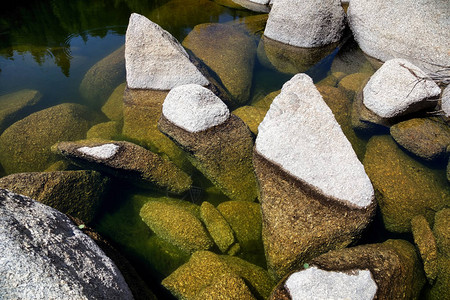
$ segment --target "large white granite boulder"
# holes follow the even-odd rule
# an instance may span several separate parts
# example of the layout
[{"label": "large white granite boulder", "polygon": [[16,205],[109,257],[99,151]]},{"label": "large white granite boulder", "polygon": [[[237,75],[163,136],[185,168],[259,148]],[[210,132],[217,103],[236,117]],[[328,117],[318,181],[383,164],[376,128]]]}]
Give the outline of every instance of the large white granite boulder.
[{"label": "large white granite boulder", "polygon": [[45,205],[23,196],[12,193],[7,190],[0,189],[0,261],[0,299],[134,299],[122,275],[116,266],[94,242],[71,222],[67,216]]},{"label": "large white granite boulder", "polygon": [[339,0],[308,0],[302,1],[282,0],[278,0],[273,3],[264,33],[265,37],[290,45],[307,48],[324,46],[340,40],[342,36],[345,25],[345,16],[344,11]]},{"label": "large white granite boulder", "polygon": [[169,90],[177,86],[185,84],[194,83],[204,86],[208,86],[209,82],[195,66],[190,60],[188,54],[176,39],[169,33],[145,17],[134,12],[130,17],[129,23],[126,34],[125,53],[127,83],[129,88],[140,89]]},{"label": "large white granite boulder", "polygon": [[446,117],[450,117],[450,85],[444,89],[444,90],[442,94],[441,103],[441,108],[443,112]]},{"label": "large white granite boulder", "polygon": [[449,15],[450,7],[448,0],[395,0],[387,2],[383,0],[355,0],[350,2],[347,13],[350,27],[361,49],[367,54],[380,60],[385,61],[394,58],[404,58],[421,67],[427,72],[434,71],[450,67],[450,55],[449,51],[450,29]]}]

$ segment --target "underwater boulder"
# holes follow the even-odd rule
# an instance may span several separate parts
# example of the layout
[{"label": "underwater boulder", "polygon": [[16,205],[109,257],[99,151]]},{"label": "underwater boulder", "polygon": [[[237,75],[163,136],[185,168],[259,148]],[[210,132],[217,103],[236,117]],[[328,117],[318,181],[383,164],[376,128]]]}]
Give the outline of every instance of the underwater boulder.
[{"label": "underwater boulder", "polygon": [[253,161],[260,188],[263,222],[262,234],[269,271],[278,279],[282,277],[297,265],[330,250],[342,248],[355,241],[371,220],[376,206],[373,187],[350,143],[345,136],[331,111],[314,85],[312,79],[305,74],[298,74],[284,84],[280,94],[274,99],[269,110],[259,128],[259,133],[256,139]]},{"label": "underwater boulder", "polygon": [[324,1],[310,0],[305,1],[275,0],[272,6],[264,33],[264,36],[276,41],[293,46],[307,48],[319,47],[337,42],[341,39],[345,26],[345,14],[343,9],[339,0]]},{"label": "underwater boulder", "polygon": [[268,0],[232,0],[232,1],[249,10],[256,12],[268,13],[270,10],[269,3],[272,1]]},{"label": "underwater boulder", "polygon": [[35,201],[30,198],[12,193],[0,188],[0,250],[2,254],[2,262],[0,266],[0,273],[3,277],[0,283],[0,299],[85,299],[89,298],[102,299],[133,299],[131,292],[119,270],[110,258],[96,245],[94,241],[77,228],[67,216],[45,205]]},{"label": "underwater boulder", "polygon": [[150,151],[135,144],[123,141],[107,141],[94,139],[92,140],[84,140],[73,142],[63,142],[59,143],[54,146],[54,151],[68,159],[73,163],[82,167],[90,169],[94,169],[112,176],[126,180],[135,185],[145,188],[157,188],[175,193],[182,193],[190,189],[192,181],[189,176],[169,161],[164,159]]},{"label": "underwater boulder", "polygon": [[123,117],[123,105],[124,91],[126,87],[126,83],[122,83],[114,89],[114,90],[105,103],[101,108],[101,110],[110,120],[115,121],[119,121],[124,118]]},{"label": "underwater boulder", "polygon": [[89,139],[97,139],[112,140],[117,138],[121,133],[122,129],[122,125],[120,122],[114,121],[111,121],[107,122],[99,123],[91,127],[86,134],[86,138]]},{"label": "underwater boulder", "polygon": [[230,21],[225,23],[226,24],[235,27],[239,28],[244,31],[252,37],[257,44],[262,35],[268,19],[268,14],[261,14],[259,15],[255,15],[247,16]]},{"label": "underwater boulder", "polygon": [[420,262],[413,245],[403,240],[389,240],[380,244],[363,245],[339,250],[334,250],[313,259],[309,263],[289,274],[277,285],[269,299],[347,299],[419,299],[421,289],[425,282]]},{"label": "underwater boulder", "polygon": [[242,120],[231,114],[225,104],[209,90],[198,85],[189,84],[175,88],[170,91],[163,104],[163,113],[158,123],[158,128],[177,143],[188,155],[192,164],[217,186],[221,189],[224,194],[233,200],[252,201],[256,199],[257,195],[256,179],[253,170],[251,157],[253,145],[253,140],[251,132]]},{"label": "underwater boulder", "polygon": [[368,73],[355,73],[347,75],[340,80],[337,87],[347,94],[347,96],[352,102],[355,96],[355,95],[359,90],[363,88],[372,74]]},{"label": "underwater boulder", "polygon": [[432,223],[436,211],[450,205],[450,189],[446,179],[444,170],[433,170],[414,159],[398,147],[394,140],[388,135],[374,136],[369,140],[363,163],[367,173],[372,182],[376,192],[376,198],[379,205],[385,226],[389,231],[396,232],[409,232],[411,229],[411,219],[417,215],[422,215],[426,218],[428,222]]},{"label": "underwater boulder", "polygon": [[21,120],[16,122],[6,129],[0,137],[0,160],[6,172],[11,173],[38,171],[43,171],[50,165],[58,160],[58,156],[51,152],[51,146],[57,142],[64,141],[78,140],[86,137],[86,133],[93,124],[97,123],[98,116],[86,107],[78,104],[68,103],[64,103],[34,113]]},{"label": "underwater boulder", "polygon": [[125,48],[122,46],[92,66],[87,72],[83,78],[80,85],[79,90],[87,105],[97,107],[101,107],[115,89],[125,78],[125,61],[124,54]]},{"label": "underwater boulder", "polygon": [[267,110],[260,107],[254,106],[242,106],[232,112],[232,113],[238,117],[248,126],[252,133],[256,136],[258,133],[258,127],[264,118],[265,114],[266,114]]},{"label": "underwater boulder", "polygon": [[9,126],[15,122],[21,119],[31,112],[32,107],[38,103],[42,97],[42,95],[39,91],[35,90],[30,90],[26,89],[11,93],[7,94],[0,97],[0,134]]},{"label": "underwater boulder", "polygon": [[34,199],[57,210],[82,220],[87,223],[91,222],[98,211],[103,200],[109,188],[110,181],[108,177],[102,176],[99,172],[93,171],[80,170],[80,171],[31,172],[29,173],[16,173],[0,178],[0,187],[7,189],[17,194],[21,194]]}]

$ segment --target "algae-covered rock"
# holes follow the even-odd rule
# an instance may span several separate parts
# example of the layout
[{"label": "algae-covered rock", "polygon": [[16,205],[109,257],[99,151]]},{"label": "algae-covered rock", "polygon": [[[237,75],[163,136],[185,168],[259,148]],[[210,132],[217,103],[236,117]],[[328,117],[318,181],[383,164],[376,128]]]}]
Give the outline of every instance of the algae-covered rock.
[{"label": "algae-covered rock", "polygon": [[398,232],[407,232],[411,230],[410,223],[412,218],[416,215],[423,215],[429,223],[432,223],[435,212],[450,204],[450,192],[448,184],[443,171],[439,173],[430,169],[409,156],[397,146],[394,140],[389,136],[374,136],[369,141],[363,163],[376,191],[376,197],[380,207],[385,226],[389,231]]},{"label": "algae-covered rock", "polygon": [[173,203],[166,203],[162,201],[152,201],[145,204],[140,211],[140,215],[143,220],[157,235],[182,249],[187,252],[192,253],[199,250],[207,250],[213,246],[213,242],[199,219],[188,210]]},{"label": "algae-covered rock", "polygon": [[136,185],[146,188],[158,188],[176,193],[182,193],[189,190],[192,182],[191,178],[185,173],[169,161],[164,159],[148,150],[132,143],[123,141],[107,142],[109,141],[95,140],[85,140],[74,142],[62,142],[55,145],[54,151],[62,155],[74,163],[83,167],[97,170],[128,181]]},{"label": "algae-covered rock", "polygon": [[244,31],[237,27],[224,24],[217,24],[209,23],[195,26],[185,39],[182,44],[211,69],[213,73],[217,75],[225,88],[231,95],[234,100],[230,105],[234,107],[241,105],[248,101],[251,87],[254,62],[256,51],[256,47],[251,37]]},{"label": "algae-covered rock", "polygon": [[88,131],[86,135],[87,140],[88,139],[98,139],[111,140],[115,139],[119,136],[121,132],[122,126],[121,122],[113,121],[108,121],[110,122],[105,122],[97,124],[91,127]]},{"label": "algae-covered rock", "polygon": [[450,256],[450,208],[445,208],[436,213],[434,223],[433,232],[435,236],[439,252],[443,255],[449,258]]},{"label": "algae-covered rock", "polygon": [[[293,294],[304,295],[299,299],[313,299],[317,297],[321,299],[354,299],[354,295],[358,295],[358,299],[419,299],[421,289],[425,282],[419,259],[416,254],[414,246],[403,240],[389,240],[381,244],[362,245],[355,247],[331,251],[315,258],[304,268],[296,270],[284,278],[277,286],[269,299],[292,299]],[[333,280],[333,275],[357,276],[362,278],[353,291],[348,289],[352,283],[352,279],[340,280]],[[368,295],[369,288],[374,295]],[[313,275],[318,272],[323,273],[318,276]],[[368,277],[362,276],[369,271]],[[363,285],[365,281],[369,285]],[[348,292],[343,296],[342,292]]]},{"label": "algae-covered rock", "polygon": [[12,93],[0,96],[0,133],[13,123],[21,119],[31,112],[32,107],[37,104],[40,100],[42,96],[40,92],[36,90],[31,90],[25,89]]},{"label": "algae-covered rock", "polygon": [[267,112],[267,111],[270,107],[271,103],[273,102],[274,98],[280,94],[281,90],[276,90],[278,91],[274,91],[268,94],[264,97],[252,103],[253,106],[259,107],[263,109]]},{"label": "algae-covered rock", "polygon": [[369,73],[354,73],[344,77],[340,80],[338,84],[338,88],[342,89],[346,94],[349,99],[352,100],[357,92],[364,87],[364,85],[370,77],[372,75]]},{"label": "algae-covered rock", "polygon": [[72,166],[69,161],[63,159],[63,160],[56,161],[56,162],[52,164],[47,168],[43,171],[46,172],[61,171],[70,170],[68,169]]},{"label": "algae-covered rock", "polygon": [[199,293],[195,299],[201,300],[230,299],[256,300],[249,289],[244,280],[234,274],[230,273],[225,273],[219,275],[212,280],[211,284],[201,289]]},{"label": "algae-covered rock", "polygon": [[51,153],[51,146],[58,142],[82,139],[86,137],[86,133],[91,126],[96,123],[97,115],[90,111],[87,107],[77,104],[65,103],[36,112],[17,122],[4,131],[0,138],[0,160],[4,168],[7,173],[19,172],[40,171],[45,169],[50,165],[58,160],[57,155]]},{"label": "algae-covered rock", "polygon": [[234,232],[237,240],[244,252],[257,252],[262,250],[261,229],[262,224],[261,213],[261,209],[259,203],[239,201],[227,201],[218,205],[217,208],[230,225]]},{"label": "algae-covered rock", "polygon": [[435,161],[447,155],[447,148],[450,144],[450,128],[448,124],[427,118],[415,118],[402,122],[398,123],[392,126],[390,130],[390,133],[397,143],[412,153],[428,161]]},{"label": "algae-covered rock", "polygon": [[375,71],[370,62],[364,53],[360,49],[354,39],[349,39],[339,50],[339,51],[333,60],[331,67],[331,71],[333,74],[340,73],[347,75],[357,73],[367,73],[371,74]]},{"label": "algae-covered rock", "polygon": [[101,107],[115,89],[125,78],[125,59],[124,55],[125,47],[122,46],[98,62],[89,69],[83,78],[79,89],[82,96],[87,102],[91,106]]},{"label": "algae-covered rock", "polygon": [[123,117],[123,103],[124,91],[126,87],[126,83],[123,83],[118,86],[117,86],[109,97],[108,99],[102,107],[101,110],[110,120],[117,121],[121,120]]},{"label": "algae-covered rock", "polygon": [[264,109],[256,106],[243,106],[233,111],[233,114],[240,118],[249,128],[256,136],[258,133],[258,127],[264,118],[265,114],[266,114],[267,110]]},{"label": "algae-covered rock", "polygon": [[234,233],[230,226],[218,210],[210,203],[205,201],[202,204],[200,208],[200,215],[201,219],[206,226],[207,230],[222,253],[226,253],[235,242]]},{"label": "algae-covered rock", "polygon": [[66,171],[44,172],[18,173],[7,176],[0,179],[0,187],[7,189],[15,193],[25,195],[65,213],[82,220],[87,223],[91,222],[98,210],[105,195],[108,190],[110,179],[95,171],[83,171]]},{"label": "algae-covered rock", "polygon": [[411,219],[411,227],[414,241],[418,248],[424,265],[424,269],[426,276],[430,283],[433,283],[436,278],[438,270],[438,253],[436,241],[432,231],[426,219],[422,215],[418,215]]},{"label": "algae-covered rock", "polygon": [[198,85],[184,85],[171,90],[165,100],[163,107],[163,113],[158,123],[159,130],[174,140],[188,155],[193,165],[199,170],[229,197],[234,200],[253,201],[257,196],[256,180],[253,170],[251,158],[253,143],[252,134],[244,122],[237,117],[229,114],[229,110],[222,101],[209,90]]},{"label": "algae-covered rock", "polygon": [[268,14],[261,14],[259,15],[254,15],[242,17],[226,23],[225,24],[233,26],[238,27],[244,30],[249,34],[253,36],[259,40],[259,39],[262,35],[268,18]]}]

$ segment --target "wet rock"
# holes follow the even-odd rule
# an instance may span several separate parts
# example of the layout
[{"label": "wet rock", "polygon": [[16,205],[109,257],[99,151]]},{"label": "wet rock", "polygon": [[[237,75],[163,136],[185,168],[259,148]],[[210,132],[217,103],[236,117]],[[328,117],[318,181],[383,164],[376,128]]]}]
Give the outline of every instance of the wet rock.
[{"label": "wet rock", "polygon": [[448,40],[450,39],[448,18],[448,3],[444,1],[431,1],[427,0],[413,1],[399,1],[391,2],[388,6],[384,0],[358,0],[351,1],[348,11],[349,25],[358,44],[363,51],[369,55],[384,61],[394,58],[405,58],[428,72],[449,67],[448,52]]},{"label": "wet rock", "polygon": [[374,73],[365,86],[363,90],[363,104],[370,110],[383,119],[390,119],[427,108],[436,106],[438,98],[441,92],[440,88],[420,69],[406,60],[402,59],[392,59],[384,63],[383,66]]},{"label": "wet rock", "polygon": [[238,117],[231,115],[224,103],[209,90],[198,85],[184,85],[171,90],[165,100],[163,106],[163,113],[158,124],[159,130],[170,137],[188,154],[192,164],[217,186],[231,199],[236,200],[252,201],[257,197],[256,181],[253,171],[251,156],[253,145],[253,141],[251,133],[247,126]]},{"label": "wet rock", "polygon": [[257,135],[258,133],[258,127],[264,118],[265,114],[266,114],[267,110],[259,107],[253,106],[243,106],[233,111],[233,114],[240,118],[249,128],[253,134]]},{"label": "wet rock", "polygon": [[301,299],[403,299],[419,299],[419,293],[425,281],[419,260],[413,246],[405,240],[389,240],[381,244],[364,245],[345,249],[331,251],[314,259],[303,269],[299,269],[286,276],[277,286],[269,299],[295,299],[295,294]]},{"label": "wet rock", "polygon": [[267,112],[269,109],[271,104],[276,96],[278,96],[281,91],[282,90],[277,90],[279,91],[275,91],[268,94],[264,97],[252,103],[253,106],[261,108]]},{"label": "wet rock", "polygon": [[448,118],[450,117],[450,85],[444,89],[444,90],[442,94],[441,101],[441,108],[445,116]]},{"label": "wet rock", "polygon": [[36,90],[30,90],[26,89],[20,91],[0,96],[0,133],[13,123],[21,119],[31,112],[32,107],[37,104],[40,100],[42,96],[40,92]]},{"label": "wet rock", "polygon": [[218,210],[210,203],[205,201],[202,204],[200,208],[200,215],[201,219],[206,226],[207,230],[222,253],[226,253],[235,242],[234,233],[229,224]]},{"label": "wet rock", "polygon": [[262,222],[261,215],[261,209],[259,204],[251,202],[237,201],[226,201],[218,205],[217,208],[234,231],[235,236],[243,251],[248,252],[252,252],[254,253],[262,250],[261,231]]},{"label": "wet rock", "polygon": [[357,73],[365,73],[374,74],[375,70],[368,59],[366,55],[361,51],[356,42],[352,39],[349,39],[339,50],[339,51],[333,60],[331,67],[331,73],[343,73],[347,75]]},{"label": "wet rock", "polygon": [[41,171],[45,169],[50,165],[58,160],[57,156],[51,153],[51,146],[56,143],[63,140],[68,141],[82,139],[86,137],[86,133],[91,126],[97,122],[97,115],[84,106],[77,104],[65,103],[36,112],[17,122],[4,131],[0,138],[0,160],[4,168],[7,173],[37,171]]},{"label": "wet rock", "polygon": [[395,232],[408,232],[411,230],[410,223],[412,218],[416,215],[423,215],[430,224],[433,220],[435,212],[450,204],[450,190],[443,171],[432,170],[412,158],[398,147],[394,140],[389,136],[374,136],[369,141],[367,145],[367,149],[363,163],[376,191],[376,196],[386,228],[390,231]]},{"label": "wet rock", "polygon": [[268,0],[231,0],[234,2],[238,4],[243,7],[252,11],[259,12],[268,13],[270,10],[269,6],[268,6],[270,1]]},{"label": "wet rock", "polygon": [[55,145],[54,151],[62,155],[75,164],[87,168],[94,169],[131,182],[133,184],[146,188],[157,188],[176,193],[182,193],[186,191],[190,188],[192,181],[188,175],[179,169],[172,163],[166,160],[146,149],[129,142],[121,141],[84,140],[75,142],[62,142]]},{"label": "wet rock", "polygon": [[37,202],[27,197],[21,196],[2,189],[0,193],[0,248],[2,255],[2,263],[0,269],[3,278],[0,284],[0,298],[5,299],[85,299],[89,298],[106,299],[134,299],[125,281],[117,267],[89,237],[83,233],[63,214],[47,206]]},{"label": "wet rock", "polygon": [[59,160],[51,165],[46,169],[43,171],[46,172],[63,171],[68,170],[70,169],[72,165],[66,160]]},{"label": "wet rock", "polygon": [[150,201],[143,206],[140,212],[140,215],[142,219],[150,228],[156,234],[162,238],[175,245],[184,251],[190,253],[200,250],[209,250],[214,244],[201,222],[192,212],[175,203],[160,201]]},{"label": "wet rock", "polygon": [[336,48],[336,44],[333,44],[321,47],[309,48],[302,48],[283,43],[269,38],[265,36],[263,36],[260,41],[257,51],[258,59],[261,64],[268,68],[274,69],[280,72],[288,74],[296,74],[300,72],[304,72],[310,68],[332,52]]},{"label": "wet rock", "polygon": [[80,93],[87,103],[91,106],[101,107],[118,85],[124,81],[125,75],[125,61],[124,54],[125,48],[122,46],[98,62],[89,69],[83,78],[79,89]]},{"label": "wet rock", "polygon": [[338,84],[338,88],[339,88],[344,91],[349,99],[352,100],[357,92],[364,87],[371,75],[370,73],[356,73],[345,76],[341,79]]},{"label": "wet rock", "polygon": [[230,21],[225,24],[238,28],[247,32],[249,35],[254,37],[257,44],[262,35],[268,19],[268,14],[261,14],[259,15],[247,16]]},{"label": "wet rock", "polygon": [[150,149],[156,153],[163,156],[167,156],[176,166],[189,173],[194,169],[181,149],[169,138],[162,133],[157,127],[157,123],[161,115],[163,102],[169,91],[138,90],[126,88],[124,95],[124,122],[122,132],[125,137],[134,141]]},{"label": "wet rock", "polygon": [[256,300],[247,286],[244,281],[240,278],[232,274],[227,273],[219,275],[212,280],[211,284],[205,287],[201,290],[196,298],[199,300],[204,299],[213,300],[218,298],[229,299]]},{"label": "wet rock", "polygon": [[123,83],[116,87],[116,88],[102,107],[101,110],[110,120],[114,121],[118,121],[122,119],[123,119],[123,101],[124,91],[126,87],[126,83]]},{"label": "wet rock", "polygon": [[433,283],[437,276],[438,268],[438,252],[435,238],[431,229],[426,219],[422,215],[418,215],[411,219],[411,227],[414,239],[414,242],[419,250],[424,265],[424,269],[426,276],[430,283]]},{"label": "wet rock", "polygon": [[125,52],[127,83],[129,88],[138,89],[169,90],[177,86],[185,84],[194,83],[205,86],[210,83],[191,62],[188,54],[176,39],[169,33],[145,17],[134,12],[130,17],[126,35],[126,45]]},{"label": "wet rock", "polygon": [[221,82],[225,88],[231,95],[234,100],[233,106],[241,105],[249,100],[254,63],[256,51],[256,47],[251,37],[244,31],[236,27],[224,24],[207,23],[195,26],[185,39],[182,44],[211,69],[214,74],[219,77]]},{"label": "wet rock", "polygon": [[88,224],[92,221],[109,187],[109,178],[103,176],[99,173],[95,171],[83,171],[66,171],[44,172],[18,173],[7,176],[0,179],[0,187],[7,189],[15,193],[24,195],[34,199],[57,210],[82,220]]},{"label": "wet rock", "polygon": [[450,144],[450,129],[448,125],[442,122],[436,121],[426,118],[416,118],[395,124],[391,127],[390,132],[395,141],[400,145],[412,153],[428,161],[435,161],[447,155],[447,148]]},{"label": "wet rock", "polygon": [[339,0],[325,1],[307,1],[295,2],[288,0],[276,0],[273,4],[265,30],[264,35],[270,39],[294,46],[307,48],[318,47],[337,42],[341,39],[345,25],[344,21],[345,17],[344,11]]},{"label": "wet rock", "polygon": [[436,213],[434,221],[433,233],[435,235],[439,253],[449,258],[450,256],[450,208],[444,208]]},{"label": "wet rock", "polygon": [[284,85],[280,94],[274,100],[264,120],[260,125],[253,160],[261,192],[261,204],[263,219],[263,239],[269,270],[279,279],[296,265],[329,250],[344,247],[354,241],[370,221],[375,208],[374,193],[372,185],[356,155],[330,110],[315,87],[311,78],[304,74],[298,74]]},{"label": "wet rock", "polygon": [[231,0],[213,0],[218,4],[227,7],[235,9],[241,9],[244,8],[240,5],[236,3]]},{"label": "wet rock", "polygon": [[108,122],[100,123],[93,126],[89,129],[86,135],[87,140],[88,139],[97,139],[112,140],[118,138],[118,137],[121,133],[122,129],[122,125],[120,122],[114,121],[110,121]]}]

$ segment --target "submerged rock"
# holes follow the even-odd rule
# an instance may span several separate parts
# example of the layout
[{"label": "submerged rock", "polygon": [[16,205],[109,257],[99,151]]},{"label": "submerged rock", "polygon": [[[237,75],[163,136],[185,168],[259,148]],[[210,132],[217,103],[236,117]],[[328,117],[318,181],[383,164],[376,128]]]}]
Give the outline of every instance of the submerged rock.
[{"label": "submerged rock", "polygon": [[214,244],[200,220],[189,210],[174,203],[162,201],[150,201],[143,206],[140,212],[141,219],[150,227],[150,229],[162,238],[175,245],[184,251],[190,253],[200,250],[209,250]]},{"label": "submerged rock", "polygon": [[234,2],[238,4],[243,7],[252,11],[259,12],[267,13],[270,11],[269,4],[270,0],[231,0]]},{"label": "submerged rock", "polygon": [[409,232],[411,229],[410,223],[412,218],[417,215],[423,215],[431,223],[433,220],[435,212],[450,204],[450,189],[443,171],[440,173],[425,166],[412,158],[398,147],[393,139],[389,136],[374,136],[369,141],[367,145],[367,149],[363,163],[376,191],[376,197],[381,211],[385,226],[389,231],[398,232]]},{"label": "submerged rock", "polygon": [[268,18],[268,14],[261,14],[257,15],[252,15],[243,17],[224,23],[231,26],[236,27],[246,32],[255,39],[255,42],[258,42],[262,35]]},{"label": "submerged rock", "polygon": [[375,209],[374,192],[370,181],[356,155],[330,110],[315,87],[311,78],[304,74],[298,74],[284,85],[280,94],[274,100],[264,120],[260,125],[254,155],[254,164],[261,191],[261,204],[263,219],[263,240],[269,269],[279,279],[296,265],[329,250],[344,247],[354,241],[370,221]]},{"label": "submerged rock", "polygon": [[445,123],[426,118],[416,118],[393,125],[390,130],[390,133],[397,143],[412,153],[428,161],[435,161],[447,156],[447,148],[450,144],[450,127]]},{"label": "submerged rock", "polygon": [[4,168],[7,173],[38,171],[43,171],[50,165],[58,160],[57,155],[51,153],[51,146],[56,143],[62,141],[78,140],[86,137],[86,133],[91,126],[97,122],[97,115],[84,106],[77,104],[69,103],[65,103],[36,112],[17,122],[4,131],[0,138],[0,160]]},{"label": "submerged rock", "polygon": [[243,106],[233,111],[233,114],[240,118],[249,128],[254,135],[256,136],[258,133],[258,127],[264,118],[265,114],[266,114],[267,110],[260,107],[254,106]]},{"label": "submerged rock", "polygon": [[89,129],[86,135],[87,140],[88,139],[98,139],[111,140],[116,139],[120,135],[122,130],[122,126],[121,122],[114,121],[110,121],[108,122],[100,123],[93,126]]},{"label": "submerged rock", "polygon": [[81,94],[88,104],[91,106],[101,107],[118,85],[125,80],[125,61],[124,54],[125,48],[122,46],[98,62],[89,69],[83,78],[79,89]]},{"label": "submerged rock", "polygon": [[120,121],[123,117],[123,103],[124,91],[126,87],[126,83],[123,83],[118,86],[115,89],[109,97],[108,99],[102,107],[101,110],[110,120],[116,121]]},{"label": "submerged rock", "polygon": [[86,299],[90,298],[103,299],[134,299],[125,281],[117,267],[93,241],[83,233],[63,214],[47,206],[25,197],[0,189],[0,250],[2,254],[2,262],[0,266],[0,273],[2,277],[0,284],[0,298],[5,299]]},{"label": "submerged rock", "polygon": [[251,156],[253,145],[253,140],[250,130],[238,117],[231,115],[225,104],[209,90],[198,85],[184,85],[171,90],[163,103],[163,113],[158,124],[159,130],[170,137],[188,154],[192,164],[217,186],[231,199],[236,200],[253,201],[257,197],[256,180],[253,171]]},{"label": "submerged rock", "polygon": [[419,299],[421,288],[425,282],[420,263],[413,246],[405,240],[389,240],[381,244],[364,245],[345,249],[331,251],[314,259],[302,269],[298,269],[287,276],[277,285],[269,299],[369,299]]},{"label": "submerged rock", "polygon": [[125,52],[127,83],[129,88],[138,89],[169,90],[180,85],[193,83],[205,86],[210,83],[200,72],[190,60],[188,54],[176,39],[169,33],[145,17],[134,12],[130,17],[126,35],[126,43]]},{"label": "submerged rock", "polygon": [[270,39],[294,46],[307,48],[318,47],[336,42],[341,39],[345,25],[344,21],[345,17],[344,11],[339,0],[323,1],[310,0],[306,1],[276,0],[273,4],[265,30],[264,35]]},{"label": "submerged rock", "polygon": [[54,150],[74,163],[83,167],[98,170],[119,178],[129,181],[133,184],[146,188],[152,188],[156,187],[165,190],[176,193],[182,193],[186,191],[190,188],[192,181],[188,175],[179,169],[172,163],[166,160],[146,149],[132,143],[123,141],[104,141],[96,139],[73,142],[62,142],[55,145]]},{"label": "submerged rock", "polygon": [[364,87],[371,75],[370,73],[352,73],[354,74],[347,75],[340,80],[338,84],[338,88],[339,88],[346,93],[347,96],[352,102],[354,98],[356,93]]},{"label": "submerged rock", "polygon": [[41,100],[42,95],[39,91],[35,90],[30,90],[27,89],[1,96],[0,97],[0,133],[4,131],[8,126],[24,117],[29,113],[33,106],[37,104]]},{"label": "submerged rock", "polygon": [[233,106],[241,105],[249,100],[256,49],[252,38],[244,31],[237,27],[224,24],[207,23],[198,25],[194,27],[184,40],[182,44],[211,69],[214,74],[219,77],[221,82],[225,88],[231,95],[234,100]]},{"label": "submerged rock", "polygon": [[15,193],[24,195],[34,199],[57,210],[82,220],[87,223],[91,222],[96,214],[105,195],[108,190],[110,179],[95,171],[83,171],[66,171],[44,172],[20,173],[12,174],[6,177],[0,178],[0,187],[7,189]]},{"label": "submerged rock", "polygon": [[348,9],[348,15],[349,25],[359,46],[365,53],[378,59],[384,61],[394,58],[404,58],[421,67],[427,72],[439,70],[450,67],[448,56],[448,40],[450,40],[450,26],[448,20],[448,2],[444,0],[433,1],[427,0],[403,0],[391,1],[388,6],[384,0],[352,0]]},{"label": "submerged rock", "polygon": [[426,276],[431,284],[435,281],[438,271],[438,252],[437,247],[436,240],[430,227],[426,219],[422,215],[418,215],[411,219],[411,226],[415,244],[419,250],[423,263]]}]

